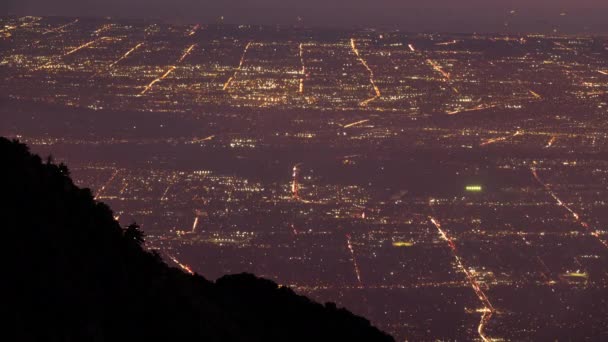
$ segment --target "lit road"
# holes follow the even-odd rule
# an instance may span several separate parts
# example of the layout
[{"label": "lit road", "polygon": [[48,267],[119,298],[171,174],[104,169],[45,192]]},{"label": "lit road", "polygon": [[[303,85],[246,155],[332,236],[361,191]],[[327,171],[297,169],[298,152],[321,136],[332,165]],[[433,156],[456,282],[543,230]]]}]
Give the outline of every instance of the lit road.
[{"label": "lit road", "polygon": [[[144,45],[144,43],[142,42],[136,45],[130,49],[120,57],[107,66],[104,71],[110,70],[115,66],[122,61],[127,58],[134,52]],[[92,78],[102,73],[103,71],[101,70],[91,76]]]},{"label": "lit road", "polygon": [[232,82],[236,77],[238,73],[242,68],[243,65],[245,61],[247,52],[252,43],[251,41],[246,44],[246,45],[242,54],[239,64],[235,70],[233,76],[230,77],[226,82],[223,87],[223,90],[226,91],[229,89],[230,85]]},{"label": "lit road", "polygon": [[294,224],[292,222],[291,226],[293,235],[295,236],[298,235],[298,232]]},{"label": "lit road", "polygon": [[492,341],[489,337],[485,335],[484,331],[485,327],[491,318],[495,311],[493,306],[484,292],[480,287],[472,275],[465,267],[457,251],[456,245],[441,227],[441,225],[438,220],[432,217],[429,217],[430,222],[436,227],[441,238],[446,241],[452,251],[458,267],[465,275],[470,284],[483,306],[482,308],[477,311],[482,313],[481,319],[477,329],[480,338],[484,341]]},{"label": "lit road", "polygon": [[115,61],[111,63],[108,67],[108,69],[110,69],[119,63],[123,60],[129,57],[129,55],[130,55],[142,46],[145,44],[142,42],[140,43],[139,43],[129,50],[119,58]]},{"label": "lit road", "polygon": [[211,135],[204,138],[198,139],[191,141],[194,143],[206,141],[209,141],[215,138],[215,135]]},{"label": "lit road", "polygon": [[[441,65],[437,62],[429,58],[426,61],[431,67],[434,70],[442,76],[445,82],[449,82],[451,81],[451,77],[450,73],[446,72]],[[452,86],[451,88],[455,94],[460,94],[460,92],[456,87]],[[457,114],[460,112],[452,112],[451,115]],[[475,108],[472,110],[482,110],[480,109],[475,109]],[[486,108],[481,108],[484,109]]]},{"label": "lit road", "polygon": [[298,179],[300,171],[300,167],[303,163],[299,163],[295,165],[294,165],[292,169],[292,174],[291,191],[293,200],[308,204],[314,203],[315,204],[320,204],[323,202],[319,201],[315,201],[307,200],[301,197],[299,192],[300,188],[298,181]]},{"label": "lit road", "polygon": [[44,32],[43,35],[49,34],[52,33],[57,32],[65,28],[75,24],[79,22],[79,19],[75,19],[75,20],[71,22],[53,29],[50,29]]},{"label": "lit road", "polygon": [[11,36],[10,31],[11,31],[18,28],[20,26],[5,26],[5,29],[1,30],[0,31],[0,35],[2,35],[6,38]]},{"label": "lit road", "polygon": [[559,47],[565,50],[572,52],[576,52],[576,50],[567,46],[560,42],[554,41],[554,44]]},{"label": "lit road", "polygon": [[196,34],[197,30],[200,28],[200,24],[196,24],[187,34],[188,36],[192,36]]},{"label": "lit road", "polygon": [[[139,96],[145,95],[147,92],[151,90],[154,85],[160,82],[169,76],[177,67],[176,65],[172,65],[163,74],[152,81],[146,86],[144,88],[140,93]],[[177,65],[178,64],[182,63],[196,46],[198,44],[192,44],[192,45],[185,49],[181,56],[180,57],[177,61]]]},{"label": "lit road", "polygon": [[535,98],[538,99],[542,99],[542,96],[534,91],[533,90],[529,90],[530,94]]},{"label": "lit road", "polygon": [[123,178],[123,187],[120,189],[119,194],[120,195],[121,195],[125,192],[128,187],[129,183],[126,180],[126,178]]},{"label": "lit road", "polygon": [[[527,90],[531,96],[522,97],[509,100],[484,104],[480,104],[476,106],[469,108],[459,109],[452,111],[446,113],[449,115],[457,115],[457,114],[484,110],[491,109],[506,105],[510,103],[516,103],[525,100],[533,99],[538,100],[542,99],[541,95],[531,90]],[[453,87],[454,93],[459,93],[458,89]]]},{"label": "lit road", "polygon": [[299,55],[302,68],[300,73],[301,75],[299,85],[299,93],[303,93],[304,91],[304,81],[306,77],[306,69],[304,59],[304,50],[303,43],[299,43]]},{"label": "lit road", "polygon": [[79,51],[89,47],[101,41],[120,41],[120,38],[104,37],[100,37],[76,47],[59,56],[56,56],[53,61],[48,62],[36,69],[34,70],[38,70],[48,68],[52,65],[59,61],[63,58],[73,54]]},{"label": "lit road", "polygon": [[170,75],[176,68],[176,66],[170,66],[170,68],[164,73],[159,77],[150,82],[140,93],[139,96],[141,96],[145,94],[157,83],[161,81]]},{"label": "lit road", "polygon": [[351,261],[352,259],[353,266],[358,283],[359,287],[362,287],[362,283],[360,269],[359,269],[355,254],[354,249],[351,242],[351,238],[350,234],[346,234],[347,247],[351,255]]},{"label": "lit road", "polygon": [[[480,105],[470,108],[458,110],[447,112],[448,115],[456,115],[462,113],[478,111],[494,108],[498,106],[498,104],[480,104]],[[455,87],[453,90],[457,93],[458,93],[458,91]]]},{"label": "lit road", "polygon": [[553,285],[557,283],[556,281],[551,279],[550,277],[551,273],[551,271],[547,266],[543,260],[538,256],[536,256],[537,260],[542,267],[543,271],[541,271],[541,275],[542,275],[546,282],[544,283],[547,285]]},{"label": "lit road", "polygon": [[299,191],[298,181],[297,179],[299,175],[299,166],[302,164],[301,163],[295,164],[292,169],[292,182],[291,189],[294,201],[299,199],[298,189]]},{"label": "lit road", "polygon": [[81,45],[69,51],[62,56],[63,57],[70,55],[80,50],[88,47],[102,40],[109,41],[117,41],[121,39],[117,38],[105,37],[100,37],[102,38],[99,38]]},{"label": "lit road", "polygon": [[177,258],[172,255],[167,254],[171,260],[181,268],[181,269],[190,274],[194,274],[194,273],[191,268],[187,265],[180,262]]},{"label": "lit road", "polygon": [[360,125],[361,124],[371,121],[368,119],[364,119],[366,120],[362,120],[348,124],[343,126],[343,128],[348,128]]},{"label": "lit road", "polygon": [[356,46],[356,42],[354,38],[351,38],[351,48],[354,53],[359,61],[365,68],[369,74],[369,81],[373,88],[375,95],[372,97],[361,102],[360,101],[360,106],[365,107],[371,102],[381,97],[381,93],[375,82],[374,78],[374,74],[372,70],[367,63],[362,57],[359,51]]},{"label": "lit road", "polygon": [[120,170],[116,170],[114,173],[108,180],[98,191],[94,197],[94,199],[98,199],[105,190],[109,184],[113,181],[118,174]]},{"label": "lit road", "polygon": [[[18,26],[5,26],[4,29],[0,30],[0,36],[3,35],[6,37],[10,37],[11,36],[10,31],[16,30],[17,29],[26,27],[30,27],[36,22],[40,20],[40,18],[32,18],[35,19],[30,22],[22,24]],[[20,20],[27,18],[28,17],[22,17],[24,18],[20,18]]]},{"label": "lit road", "polygon": [[509,139],[523,134],[523,132],[521,131],[517,131],[513,134],[501,137],[490,139],[487,140],[483,142],[479,145],[480,147],[485,146],[499,142],[501,142]]},{"label": "lit road", "polygon": [[450,81],[451,79],[451,77],[449,73],[444,70],[443,69],[437,62],[431,59],[426,59],[427,63],[437,72],[441,74],[446,81]]},{"label": "lit road", "polygon": [[199,219],[198,215],[196,215],[194,220],[191,232],[194,233],[198,224]]},{"label": "lit road", "polygon": [[549,194],[556,202],[558,206],[562,207],[570,213],[574,220],[599,241],[604,247],[608,248],[608,242],[603,240],[597,230],[592,228],[589,224],[581,219],[580,215],[573,210],[556,195],[548,184],[544,183],[539,176],[537,171],[535,168],[531,167],[532,174],[535,179]]},{"label": "lit road", "polygon": [[108,30],[114,26],[113,24],[105,24],[107,25],[103,25],[98,29],[93,32],[93,35],[98,35],[102,33],[103,32]]},{"label": "lit road", "polygon": [[160,199],[160,201],[167,201],[168,199],[167,195],[170,189],[173,185],[174,184],[170,183],[165,190],[162,195]]},{"label": "lit road", "polygon": [[549,148],[553,146],[553,145],[557,139],[557,136],[552,136],[547,143],[545,147],[545,148]]},{"label": "lit road", "polygon": [[182,63],[188,56],[197,45],[198,44],[193,44],[187,48],[179,59],[178,62],[178,63]]},{"label": "lit road", "polygon": [[456,40],[452,40],[452,41],[437,43],[434,45],[439,46],[445,46],[457,44],[459,42]]}]

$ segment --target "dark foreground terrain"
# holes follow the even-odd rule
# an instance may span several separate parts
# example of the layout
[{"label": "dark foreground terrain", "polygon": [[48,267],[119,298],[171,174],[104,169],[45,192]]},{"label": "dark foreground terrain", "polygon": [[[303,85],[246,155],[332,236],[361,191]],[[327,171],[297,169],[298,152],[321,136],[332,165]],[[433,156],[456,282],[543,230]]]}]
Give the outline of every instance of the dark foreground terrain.
[{"label": "dark foreground terrain", "polygon": [[156,253],[143,249],[143,235],[137,226],[121,227],[105,204],[96,202],[88,189],[80,189],[74,185],[65,166],[42,161],[38,156],[31,154],[25,145],[0,138],[0,183],[1,193],[0,213],[3,234],[2,259],[3,263],[2,308],[7,318],[2,334],[6,340],[74,341],[161,340],[250,341],[392,341],[391,337],[371,326],[368,321],[330,303],[320,305],[270,281],[247,274],[229,275],[212,282],[199,275],[193,276],[166,265]]}]

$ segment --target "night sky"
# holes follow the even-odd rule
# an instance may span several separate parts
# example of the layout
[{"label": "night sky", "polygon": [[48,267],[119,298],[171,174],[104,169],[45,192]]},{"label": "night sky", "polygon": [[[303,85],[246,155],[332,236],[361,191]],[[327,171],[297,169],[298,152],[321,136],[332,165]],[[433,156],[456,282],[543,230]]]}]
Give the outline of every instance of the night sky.
[{"label": "night sky", "polygon": [[608,33],[608,0],[516,0],[508,1],[486,0],[302,0],[213,0],[25,0],[4,0],[0,6],[0,11],[5,14],[35,15],[100,16],[148,18],[158,18],[178,23],[211,22],[223,15],[226,23],[251,24],[295,24],[296,18],[301,17],[305,26],[367,27],[397,28],[414,31],[490,32],[512,31],[535,31],[546,32],[556,29],[561,32],[582,33]]}]

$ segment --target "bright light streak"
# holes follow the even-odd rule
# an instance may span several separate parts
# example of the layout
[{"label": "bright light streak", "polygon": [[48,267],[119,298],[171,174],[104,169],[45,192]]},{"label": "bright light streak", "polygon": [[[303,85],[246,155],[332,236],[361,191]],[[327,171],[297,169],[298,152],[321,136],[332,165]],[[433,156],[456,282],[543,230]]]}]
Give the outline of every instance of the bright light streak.
[{"label": "bright light streak", "polygon": [[367,122],[371,120],[368,119],[364,119],[366,120],[362,120],[348,124],[343,126],[343,128],[348,128],[362,124]]},{"label": "bright light streak", "polygon": [[[31,26],[36,22],[40,20],[40,18],[32,18],[35,19],[30,22],[17,26],[5,26],[4,29],[0,30],[0,34],[6,34],[9,38],[10,36],[10,31],[20,28]],[[27,18],[29,17],[23,17],[19,19],[22,20]]]},{"label": "bright light streak", "polygon": [[450,79],[450,74],[443,70],[443,68],[435,61],[431,59],[427,59],[427,63],[437,72],[439,73],[444,77],[446,81],[449,81]]},{"label": "bright light streak", "polygon": [[545,148],[549,148],[553,146],[553,145],[557,139],[557,136],[552,136],[554,137],[551,137],[549,141],[547,143],[545,147]]},{"label": "bright light streak", "polygon": [[299,167],[302,163],[297,163],[299,164],[294,165],[292,169],[292,183],[291,188],[293,196],[293,199],[298,200],[299,198],[298,190],[299,190],[297,179],[299,174]]},{"label": "bright light streak", "polygon": [[194,220],[191,232],[194,233],[198,224],[199,218],[197,215]]},{"label": "bright light streak", "polygon": [[[479,104],[471,108],[467,108],[454,110],[446,113],[449,115],[454,115],[466,112],[470,112],[484,110],[488,109],[495,108],[501,105],[504,105],[510,102],[518,102],[522,100],[527,100],[531,98],[526,97],[524,98],[514,99],[507,101],[494,102],[485,104]],[[542,99],[542,96],[530,90],[529,89],[529,93],[536,99]],[[458,89],[452,88],[456,93],[459,93]]]},{"label": "bright light streak", "polygon": [[291,225],[292,231],[294,235],[298,235],[298,232],[294,224],[292,223]]},{"label": "bright light streak", "polygon": [[479,192],[483,190],[482,186],[480,185],[469,185],[465,187],[465,190],[471,192]]},{"label": "bright light streak", "polygon": [[359,286],[362,287],[361,275],[356,258],[355,254],[354,249],[351,242],[351,238],[349,234],[346,234],[347,244],[347,246],[350,252],[355,272],[358,282]]},{"label": "bright light streak", "polygon": [[414,242],[408,241],[395,241],[391,244],[395,247],[409,247],[414,246]]},{"label": "bright light streak", "polygon": [[372,86],[374,90],[375,94],[374,96],[359,103],[359,105],[365,107],[371,102],[381,97],[381,93],[375,82],[374,78],[374,74],[372,70],[367,63],[362,57],[359,51],[356,46],[356,42],[354,38],[351,38],[351,48],[354,53],[361,64],[365,67],[369,74],[369,81]]},{"label": "bright light streak", "polygon": [[589,277],[588,273],[584,272],[569,272],[564,274],[564,276],[568,277],[579,278],[583,278],[587,279]]},{"label": "bright light streak", "polygon": [[115,25],[113,24],[105,24],[107,25],[102,25],[99,29],[95,30],[93,34],[96,35],[98,35],[103,32],[109,29]]},{"label": "bright light streak", "polygon": [[127,188],[128,186],[128,181],[127,183],[125,179],[123,179],[123,187],[120,189],[119,194],[120,195],[122,195]]},{"label": "bright light streak", "polygon": [[244,63],[246,56],[248,50],[252,43],[251,41],[246,44],[246,45],[243,52],[238,66],[235,70],[233,76],[230,77],[224,85],[223,88],[224,91],[228,90],[229,87],[232,82],[237,75],[237,74],[241,69]]},{"label": "bright light streak", "polygon": [[[158,77],[152,81],[142,90],[138,96],[141,96],[147,93],[156,83],[160,82],[170,75],[177,67],[176,65],[172,65],[172,66],[159,77]],[[176,64],[178,64],[182,63],[185,59],[191,52],[197,44],[192,44],[192,45],[185,49],[180,58],[178,59]]]},{"label": "bright light streak", "polygon": [[532,90],[529,90],[529,92],[532,96],[533,95],[534,98],[538,99],[542,99],[542,96],[541,95],[537,93]]},{"label": "bright light streak", "polygon": [[198,44],[193,44],[187,48],[184,52],[180,58],[177,63],[182,63],[185,59],[197,45]]},{"label": "bright light streak", "polygon": [[190,274],[194,274],[194,273],[191,268],[187,265],[180,262],[178,259],[171,255],[168,255],[171,260],[181,268],[181,269]]},{"label": "bright light streak", "polygon": [[0,29],[0,34],[4,34],[4,38],[10,37],[11,36],[10,31],[18,28],[18,26],[5,26],[5,29],[1,30]]},{"label": "bright light streak", "polygon": [[299,191],[300,187],[298,181],[298,179],[300,171],[300,165],[302,165],[302,163],[297,163],[299,164],[294,165],[292,169],[292,179],[291,186],[292,198],[296,201],[307,204],[315,203],[316,204],[321,204],[322,202],[306,200],[306,199],[300,197]]},{"label": "bright light streak", "polygon": [[437,43],[434,45],[439,46],[444,46],[453,45],[457,43],[459,41],[455,40],[451,40],[453,41],[445,42]]},{"label": "bright light streak", "polygon": [[[76,47],[60,56],[56,57],[58,61],[59,60],[63,58],[75,53],[92,45],[98,42],[99,41],[106,40],[113,41],[120,40],[120,38],[105,37],[101,37],[83,44],[77,47]],[[50,61],[35,70],[39,70],[42,69],[49,67],[52,63],[53,65],[54,61]]]},{"label": "bright light streak", "polygon": [[479,146],[485,146],[499,142],[504,141],[522,134],[524,132],[520,131],[516,131],[514,134],[496,138],[485,140],[487,141],[482,142]]},{"label": "bright light streak", "polygon": [[62,56],[64,57],[70,55],[80,50],[88,47],[92,45],[101,40],[114,40],[119,38],[102,37],[100,38],[99,38],[81,45],[69,51]]},{"label": "bright light streak", "polygon": [[214,137],[215,139],[215,135],[211,135],[209,136],[204,138],[198,139],[192,141],[193,143],[205,141],[209,141],[213,139]]},{"label": "bright light streak", "polygon": [[200,24],[196,24],[192,29],[193,30],[189,31],[188,36],[194,36],[192,35],[196,34],[197,30],[200,28]]},{"label": "bright light streak", "polygon": [[97,200],[107,187],[114,179],[118,174],[120,170],[116,170],[112,176],[109,179],[98,191],[94,197],[95,200]]},{"label": "bright light streak", "polygon": [[575,52],[575,49],[569,47],[559,42],[555,41],[554,42],[555,45],[568,51]]},{"label": "bright light streak", "polygon": [[120,62],[125,59],[131,54],[145,44],[142,42],[140,43],[139,43],[129,50],[118,59],[112,63],[108,66],[108,69],[111,68]]},{"label": "bright light streak", "polygon": [[598,70],[598,73],[605,75],[608,75],[608,71]]},{"label": "bright light streak", "polygon": [[[542,271],[541,270],[541,274],[546,281],[547,286],[548,285],[552,285],[556,283],[555,281],[549,278],[551,271],[547,266],[545,262],[539,257],[541,256],[537,256],[536,258],[544,270],[544,272]],[[524,241],[526,241],[525,238]]]},{"label": "bright light streak", "polygon": [[234,78],[234,76],[231,76],[224,85],[223,88],[223,90],[227,90],[230,84]]},{"label": "bright light streak", "polygon": [[163,194],[160,199],[160,201],[167,201],[168,199],[167,195],[169,191],[173,184],[169,184],[163,193]]},{"label": "bright light streak", "polygon": [[300,61],[302,66],[301,73],[300,71],[301,76],[299,84],[299,93],[303,93],[304,89],[304,80],[306,76],[306,70],[304,60],[304,52],[303,43],[299,43],[299,53]]},{"label": "bright light streak", "polygon": [[409,48],[411,52],[415,52],[416,50],[413,44],[408,44],[408,48]]},{"label": "bright light streak", "polygon": [[155,79],[146,86],[139,95],[140,96],[144,95],[146,93],[157,83],[161,81],[167,77],[171,73],[176,69],[176,66],[171,66],[164,74],[159,77]]},{"label": "bright light streak", "polygon": [[592,228],[589,224],[581,219],[580,215],[563,202],[552,190],[550,186],[542,181],[539,176],[536,169],[532,167],[531,170],[532,174],[535,179],[549,194],[552,198],[556,201],[557,205],[562,207],[570,213],[575,221],[584,228],[601,243],[604,247],[608,248],[608,242],[603,240],[597,230]]},{"label": "bright light streak", "polygon": [[75,20],[67,24],[61,26],[54,29],[51,29],[44,32],[43,35],[45,35],[51,33],[56,32],[72,25],[76,24],[79,20],[80,19],[75,19]]},{"label": "bright light streak", "polygon": [[[458,110],[447,112],[448,115],[454,115],[466,112],[470,112],[477,111],[494,108],[498,106],[497,104],[480,104],[480,105],[470,108]],[[453,90],[457,93],[459,93],[457,89],[453,87]]]},{"label": "bright light streak", "polygon": [[456,246],[452,240],[441,227],[441,225],[437,219],[429,216],[429,220],[436,228],[441,238],[446,241],[452,251],[458,267],[465,275],[471,286],[484,307],[478,311],[483,313],[479,324],[477,330],[480,337],[483,341],[492,341],[489,337],[485,335],[484,330],[485,327],[491,318],[495,310],[488,298],[476,281],[471,273],[467,270],[458,254]]}]

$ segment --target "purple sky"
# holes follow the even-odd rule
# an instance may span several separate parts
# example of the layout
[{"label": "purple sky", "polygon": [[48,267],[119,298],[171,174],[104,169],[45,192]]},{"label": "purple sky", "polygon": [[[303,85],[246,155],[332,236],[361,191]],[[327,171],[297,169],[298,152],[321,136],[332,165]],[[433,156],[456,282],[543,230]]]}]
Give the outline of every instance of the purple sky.
[{"label": "purple sky", "polygon": [[0,6],[1,13],[47,15],[141,17],[152,17],[185,22],[208,22],[221,15],[230,23],[289,24],[294,23],[297,16],[302,16],[306,25],[313,26],[374,26],[397,27],[414,31],[502,31],[511,9],[517,10],[517,14],[509,20],[510,30],[525,31],[547,31],[555,28],[564,32],[608,32],[608,0],[400,0],[200,0],[4,0]]}]

